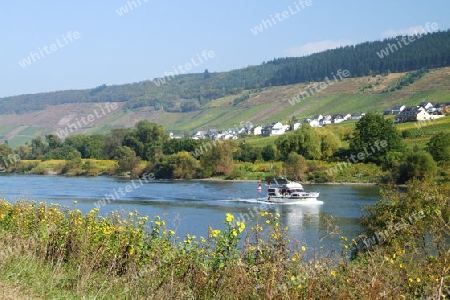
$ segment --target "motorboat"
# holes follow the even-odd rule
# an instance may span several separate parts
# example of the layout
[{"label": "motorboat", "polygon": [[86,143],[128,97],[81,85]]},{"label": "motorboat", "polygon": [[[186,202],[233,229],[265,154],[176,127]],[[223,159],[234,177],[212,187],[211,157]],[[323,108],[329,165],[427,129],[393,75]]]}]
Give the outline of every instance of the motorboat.
[{"label": "motorboat", "polygon": [[306,192],[303,187],[301,183],[289,180],[283,177],[278,178],[274,178],[273,181],[269,181],[268,186],[268,197],[266,201],[276,203],[294,203],[308,201],[316,201],[319,196],[319,192]]}]

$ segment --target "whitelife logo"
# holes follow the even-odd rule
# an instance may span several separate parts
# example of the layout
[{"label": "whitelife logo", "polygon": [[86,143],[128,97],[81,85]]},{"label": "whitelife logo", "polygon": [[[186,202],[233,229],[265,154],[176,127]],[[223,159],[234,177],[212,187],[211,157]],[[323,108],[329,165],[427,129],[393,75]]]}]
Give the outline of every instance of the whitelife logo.
[{"label": "whitelife logo", "polygon": [[53,43],[48,46],[38,47],[38,52],[30,52],[29,56],[19,61],[19,65],[24,68],[52,53],[68,45],[81,37],[80,33],[77,31],[74,32],[70,31],[66,34],[62,34],[62,40],[59,38],[56,39],[55,43]]},{"label": "whitelife logo", "polygon": [[284,11],[281,13],[276,13],[275,16],[271,15],[269,20],[265,20],[263,19],[260,24],[249,30],[255,35],[259,34],[273,26],[277,24],[277,19],[279,23],[280,22],[298,13],[303,9],[304,10],[308,7],[312,5],[312,0],[299,0],[298,2],[294,2],[295,8],[293,10],[292,6],[288,6],[288,10]]},{"label": "whitelife logo", "polygon": [[393,52],[397,51],[403,47],[401,42],[403,42],[403,45],[406,46],[413,42],[417,39],[417,40],[430,33],[438,30],[438,24],[436,23],[431,23],[431,25],[428,21],[425,26],[425,30],[421,25],[420,28],[423,32],[415,32],[415,35],[411,35],[407,37],[405,36],[404,36],[394,44],[389,43],[387,48],[381,49],[380,52],[376,52],[380,59],[382,59],[385,57],[389,56],[390,53],[395,53]]},{"label": "whitelife logo", "polygon": [[118,108],[118,107],[117,103],[105,103],[104,107],[100,108],[101,113],[95,109],[93,110],[93,114],[89,114],[87,117],[83,116],[80,119],[76,118],[76,120],[72,123],[67,123],[67,126],[63,129],[59,130],[59,132],[56,132],[57,136],[62,139],[67,136],[71,133],[82,128],[82,127],[87,125],[93,122],[97,119],[101,118],[105,116]]},{"label": "whitelife logo", "polygon": [[137,0],[135,1],[127,1],[127,4],[122,7],[121,7],[118,9],[116,9],[116,13],[121,17],[125,14],[134,10],[141,6],[145,3],[149,2],[149,0]]},{"label": "whitelife logo", "polygon": [[184,74],[189,71],[194,67],[200,66],[203,63],[215,57],[215,54],[213,50],[208,51],[204,50],[201,55],[197,54],[197,58],[196,60],[193,56],[190,61],[191,62],[188,62],[183,65],[179,64],[178,67],[173,66],[173,71],[175,72],[165,72],[164,76],[155,79],[154,82],[157,87],[158,87],[175,78],[177,75]]}]

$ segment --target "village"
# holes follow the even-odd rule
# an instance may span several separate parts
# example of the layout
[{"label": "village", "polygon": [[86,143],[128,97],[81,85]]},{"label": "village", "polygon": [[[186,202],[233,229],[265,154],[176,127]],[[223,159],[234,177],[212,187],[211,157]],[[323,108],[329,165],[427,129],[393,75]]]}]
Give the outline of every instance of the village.
[{"label": "village", "polygon": [[[211,128],[207,130],[197,130],[191,137],[192,139],[227,140],[237,140],[240,135],[252,135],[256,136],[260,135],[265,137],[282,135],[289,131],[294,131],[300,128],[304,124],[308,124],[312,127],[316,128],[339,123],[350,120],[358,120],[365,116],[364,112],[352,114],[316,115],[311,118],[297,120],[288,125],[281,122],[277,122],[261,125],[254,125],[250,122],[246,122],[239,128],[230,128],[226,130],[219,130],[215,128]],[[409,106],[401,105],[390,108],[383,111],[383,115],[394,115],[394,123],[415,122],[425,122],[438,119],[450,114],[450,102],[433,104],[434,103],[425,101],[420,103],[416,106]],[[171,138],[181,138],[181,136],[176,136],[171,133]]]}]

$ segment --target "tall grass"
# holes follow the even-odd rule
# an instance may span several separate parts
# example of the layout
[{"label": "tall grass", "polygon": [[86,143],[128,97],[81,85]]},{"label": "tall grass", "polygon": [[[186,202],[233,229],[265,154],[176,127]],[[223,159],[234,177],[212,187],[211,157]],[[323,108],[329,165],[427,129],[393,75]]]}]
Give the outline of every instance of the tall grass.
[{"label": "tall grass", "polygon": [[[18,201],[14,204],[0,200],[0,281],[20,286],[23,294],[36,299],[274,299],[428,299],[450,295],[450,214],[449,203],[450,185],[439,185],[430,181],[410,183],[407,193],[401,193],[391,188],[385,188],[379,203],[369,209],[369,215],[364,221],[369,231],[358,237],[341,237],[342,253],[335,256],[311,254],[307,245],[294,243],[289,240],[288,227],[282,227],[277,214],[261,211],[254,227],[248,228],[245,223],[239,222],[230,214],[225,214],[224,229],[209,228],[206,237],[187,236],[179,239],[159,216],[150,219],[135,212],[124,213],[114,212],[102,218],[96,208],[85,214],[75,207],[69,208],[37,202]],[[411,214],[420,211],[424,213],[421,218],[404,223]],[[378,241],[370,237],[396,227]],[[405,226],[392,227],[401,223]],[[366,238],[371,238],[369,246]]]}]

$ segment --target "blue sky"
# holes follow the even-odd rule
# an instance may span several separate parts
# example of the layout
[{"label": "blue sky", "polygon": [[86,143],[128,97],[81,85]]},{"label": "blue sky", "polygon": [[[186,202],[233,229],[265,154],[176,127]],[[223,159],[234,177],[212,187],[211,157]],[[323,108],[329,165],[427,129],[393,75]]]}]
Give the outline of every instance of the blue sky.
[{"label": "blue sky", "polygon": [[[299,0],[280,0],[276,1],[258,0],[199,1],[113,0],[78,1],[34,0],[2,0],[0,12],[0,36],[2,43],[0,50],[0,97],[23,94],[70,89],[92,88],[104,84],[110,85],[137,82],[160,77],[179,65],[184,65],[194,59],[198,66],[194,66],[190,72],[203,72],[205,68],[212,72],[225,71],[257,64],[278,57],[299,56],[343,45],[382,39],[390,35],[412,33],[414,28],[435,22],[441,31],[450,28],[450,0],[429,0],[425,1],[391,0],[364,1],[358,0],[310,0],[302,5]],[[197,56],[204,51],[214,51],[214,57],[200,63]],[[252,32],[262,21],[266,19],[266,27],[256,35]],[[24,64],[24,59],[30,63]]]}]

